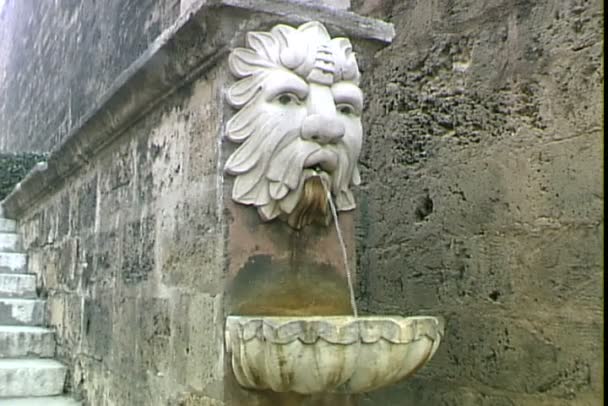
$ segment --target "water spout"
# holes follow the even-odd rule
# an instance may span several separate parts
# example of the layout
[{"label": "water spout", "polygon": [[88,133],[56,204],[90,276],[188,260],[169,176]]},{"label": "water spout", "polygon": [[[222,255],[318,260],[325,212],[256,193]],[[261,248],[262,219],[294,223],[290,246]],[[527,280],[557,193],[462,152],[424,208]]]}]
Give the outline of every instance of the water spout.
[{"label": "water spout", "polygon": [[348,261],[348,257],[345,244],[343,238],[341,230],[339,225],[337,211],[329,188],[321,178],[321,183],[325,190],[330,207],[336,230],[338,239],[341,247],[343,258],[347,279],[349,290],[351,306],[353,311],[353,314],[356,318],[358,315],[354,292],[350,267]]}]

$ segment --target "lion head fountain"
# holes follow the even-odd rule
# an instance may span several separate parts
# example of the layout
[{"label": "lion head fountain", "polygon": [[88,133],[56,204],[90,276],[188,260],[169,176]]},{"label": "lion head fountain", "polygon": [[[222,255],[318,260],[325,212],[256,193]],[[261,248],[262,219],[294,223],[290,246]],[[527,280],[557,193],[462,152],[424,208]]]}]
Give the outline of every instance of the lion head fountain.
[{"label": "lion head fountain", "polygon": [[231,105],[239,110],[227,124],[226,135],[229,140],[241,144],[228,159],[225,168],[228,173],[236,176],[232,196],[236,202],[257,207],[259,213],[264,221],[281,218],[297,229],[314,222],[327,223],[330,217],[326,190],[330,191],[338,211],[346,211],[356,208],[350,186],[360,182],[357,164],[362,142],[361,112],[363,105],[363,96],[358,84],[360,74],[350,41],[345,38],[331,38],[324,26],[317,22],[310,22],[295,28],[285,25],[277,25],[269,32],[249,32],[246,38],[247,48],[237,48],[230,54],[229,65],[232,73],[240,79],[228,89],[227,99]]},{"label": "lion head fountain", "polygon": [[[307,395],[334,393],[350,394],[371,391],[404,379],[428,361],[436,351],[443,333],[442,322],[436,317],[358,316],[346,250],[336,211],[347,211],[356,208],[351,187],[360,183],[357,161],[361,150],[363,95],[358,85],[360,74],[350,41],[345,38],[331,38],[324,26],[317,22],[309,22],[297,28],[279,24],[267,32],[251,32],[246,35],[246,47],[234,49],[229,58],[230,71],[239,79],[227,90],[227,100],[238,111],[226,124],[226,138],[239,145],[227,159],[225,170],[236,177],[231,195],[235,202],[256,207],[263,221],[283,219],[296,230],[313,223],[328,224],[332,216],[336,219],[336,238],[342,247],[344,276],[335,267],[335,259],[330,255],[322,257],[320,248],[331,247],[329,228],[310,229],[305,232],[286,232],[284,227],[241,227],[238,221],[233,222],[235,234],[233,249],[239,255],[230,262],[236,274],[230,283],[231,314],[226,318],[225,344],[231,359],[233,375],[242,388]],[[343,307],[345,295],[350,297],[351,309]]]}]

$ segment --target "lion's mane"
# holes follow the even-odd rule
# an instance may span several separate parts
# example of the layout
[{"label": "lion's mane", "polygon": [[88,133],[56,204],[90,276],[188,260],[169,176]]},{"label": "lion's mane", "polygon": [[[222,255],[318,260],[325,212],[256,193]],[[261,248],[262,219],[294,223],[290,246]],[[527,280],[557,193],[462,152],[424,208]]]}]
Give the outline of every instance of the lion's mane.
[{"label": "lion's mane", "polygon": [[[232,196],[239,203],[256,206],[261,216],[266,220],[271,220],[283,214],[288,215],[293,212],[304,193],[306,179],[304,165],[306,158],[320,146],[310,142],[299,142],[299,136],[301,123],[285,115],[270,114],[259,110],[257,101],[262,89],[278,70],[289,70],[305,80],[314,69],[319,68],[318,59],[319,51],[332,54],[333,66],[325,64],[321,67],[333,75],[333,82],[348,81],[358,84],[359,72],[349,39],[343,38],[331,38],[326,29],[318,21],[301,25],[297,29],[284,25],[275,26],[270,32],[251,32],[247,34],[246,41],[247,48],[237,48],[230,55],[229,66],[232,73],[239,79],[227,90],[227,101],[239,111],[227,122],[226,138],[241,145],[229,156],[225,166],[227,172],[236,176]],[[342,144],[324,148],[334,148],[340,163],[338,168],[327,182],[335,201],[336,209],[341,211],[354,209],[355,205],[350,185],[359,183],[359,175],[356,165],[349,157]],[[285,165],[296,169],[285,171]]]}]

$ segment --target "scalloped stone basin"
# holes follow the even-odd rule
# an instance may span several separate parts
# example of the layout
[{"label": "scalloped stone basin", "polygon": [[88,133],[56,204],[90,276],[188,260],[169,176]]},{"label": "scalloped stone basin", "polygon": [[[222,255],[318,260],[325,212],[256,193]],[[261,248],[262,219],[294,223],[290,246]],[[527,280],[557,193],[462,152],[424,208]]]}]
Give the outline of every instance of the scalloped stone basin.
[{"label": "scalloped stone basin", "polygon": [[226,347],[231,356],[233,372],[240,385],[246,388],[263,390],[268,389],[278,392],[296,392],[302,394],[333,392],[358,393],[371,391],[397,382],[412,374],[433,356],[443,335],[443,323],[436,317],[362,316],[261,317],[257,316],[228,316],[226,322]]}]

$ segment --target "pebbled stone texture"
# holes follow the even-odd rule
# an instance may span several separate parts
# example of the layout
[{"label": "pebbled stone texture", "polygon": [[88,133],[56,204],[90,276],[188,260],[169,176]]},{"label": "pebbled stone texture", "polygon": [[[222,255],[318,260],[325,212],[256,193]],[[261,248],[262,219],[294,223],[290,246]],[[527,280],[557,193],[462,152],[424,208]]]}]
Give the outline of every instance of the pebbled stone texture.
[{"label": "pebbled stone texture", "polygon": [[367,132],[362,159],[362,187],[359,194],[358,303],[366,313],[445,316],[446,336],[434,358],[411,379],[393,387],[365,395],[360,405],[589,405],[601,402],[603,390],[603,290],[603,137],[602,116],[603,72],[603,3],[595,1],[424,1],[370,0],[353,2],[354,10],[393,22],[397,33],[394,43],[376,54],[376,64],[363,75],[366,102],[365,125]]}]

